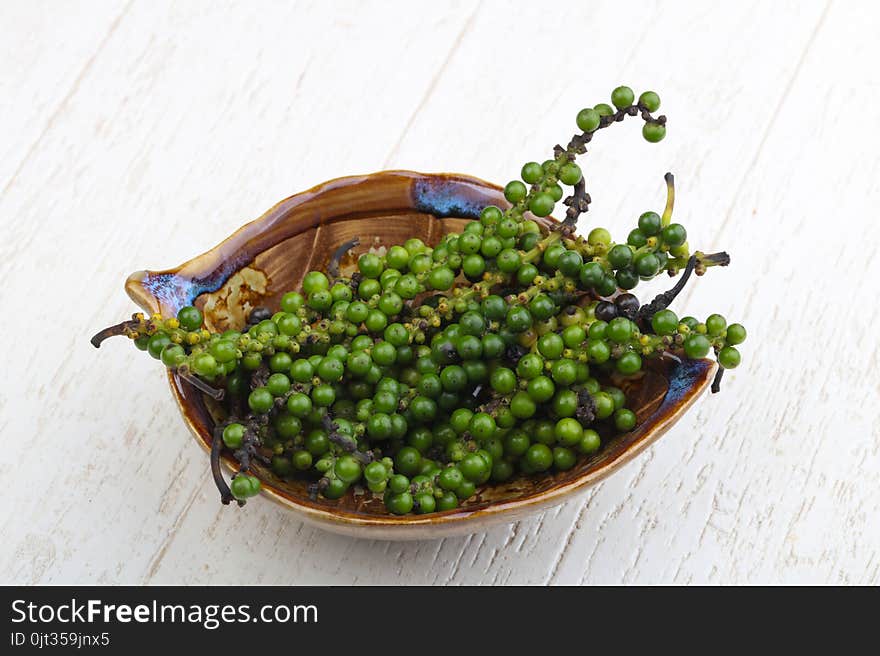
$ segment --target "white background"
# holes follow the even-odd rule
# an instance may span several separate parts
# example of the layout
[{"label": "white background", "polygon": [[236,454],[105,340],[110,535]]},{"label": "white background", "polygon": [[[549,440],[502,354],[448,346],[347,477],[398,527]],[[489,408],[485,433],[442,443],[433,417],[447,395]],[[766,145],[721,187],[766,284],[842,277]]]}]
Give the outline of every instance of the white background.
[{"label": "white background", "polygon": [[[7,0],[0,4],[0,300],[3,349],[0,412],[0,581],[20,583],[609,583],[880,582],[880,453],[877,284],[880,223],[879,8],[870,1],[786,2],[568,2],[560,12],[541,2],[62,2]],[[578,109],[602,101],[620,83],[660,92],[669,134],[657,147],[643,143],[636,120],[601,133],[582,164],[595,203],[584,221],[626,235],[640,212],[663,207],[663,172],[677,174],[677,218],[688,227],[692,247],[731,252],[733,265],[696,280],[676,306],[703,317],[716,310],[749,328],[742,366],[649,451],[585,495],[531,520],[468,537],[421,543],[384,543],[347,539],[311,529],[265,499],[240,510],[219,505],[206,458],[178,417],[160,366],[120,339],[95,352],[87,340],[94,331],[134,311],[121,286],[132,270],[171,267],[208,248],[285,196],[337,176],[394,168],[465,172],[504,184],[529,159],[543,159],[572,133]]]}]

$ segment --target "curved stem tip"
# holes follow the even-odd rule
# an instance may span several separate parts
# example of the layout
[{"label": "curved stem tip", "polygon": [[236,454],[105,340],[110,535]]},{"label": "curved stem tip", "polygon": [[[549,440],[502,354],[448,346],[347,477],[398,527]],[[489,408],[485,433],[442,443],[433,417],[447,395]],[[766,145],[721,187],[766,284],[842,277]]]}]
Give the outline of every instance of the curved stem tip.
[{"label": "curved stem tip", "polygon": [[178,367],[175,371],[180,378],[215,400],[219,401],[223,399],[225,395],[225,390],[212,387],[202,380],[195,376],[189,373],[188,368],[182,367]]},{"label": "curved stem tip", "polygon": [[127,320],[118,324],[105,328],[97,333],[90,339],[90,343],[96,348],[99,348],[103,342],[110,337],[127,335],[140,326],[141,322],[137,320]]},{"label": "curved stem tip", "polygon": [[223,445],[222,438],[222,430],[219,426],[215,428],[211,451],[211,468],[212,474],[215,484],[221,495],[221,501],[223,505],[228,505],[234,498],[228,485],[223,477],[220,465],[220,456]]},{"label": "curved stem tip", "polygon": [[670,224],[673,212],[675,196],[674,181],[674,177],[671,172],[667,172],[664,177],[667,187],[667,199],[665,208],[661,220],[661,225],[665,227]]}]

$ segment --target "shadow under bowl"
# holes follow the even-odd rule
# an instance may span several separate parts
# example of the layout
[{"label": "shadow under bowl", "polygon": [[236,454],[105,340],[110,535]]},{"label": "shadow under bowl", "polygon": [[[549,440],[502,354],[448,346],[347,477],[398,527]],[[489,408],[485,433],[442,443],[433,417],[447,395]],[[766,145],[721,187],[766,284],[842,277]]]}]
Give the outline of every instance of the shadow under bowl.
[{"label": "shadow under bowl", "polygon": [[[216,247],[172,270],[135,272],[126,280],[126,291],[143,310],[172,316],[184,305],[194,304],[203,311],[207,327],[218,331],[241,328],[253,306],[278,307],[283,293],[299,287],[303,277],[311,269],[324,269],[337,248],[357,236],[361,242],[343,262],[343,271],[354,269],[357,256],[372,247],[393,245],[415,236],[434,246],[445,233],[459,231],[487,205],[508,206],[499,187],[466,175],[391,171],[336,179],[281,201],[255,221],[249,222]],[[295,512],[301,519],[325,529],[355,537],[390,540],[439,538],[482,531],[494,525],[512,522],[566,501],[622,467],[665,433],[709,386],[717,365],[710,360],[686,360],[681,363],[653,363],[641,380],[625,383],[629,406],[637,413],[638,425],[633,431],[603,441],[601,451],[567,471],[513,479],[478,489],[478,494],[454,510],[423,515],[393,516],[368,492],[357,494],[351,490],[340,500],[309,499],[306,479],[279,479],[267,467],[257,466],[255,473],[262,481],[264,495]],[[184,420],[199,444],[210,451],[215,421],[222,417],[221,407],[170,371],[170,386]],[[224,451],[223,462],[231,472],[238,469],[232,455]],[[554,219],[535,219],[548,226]]]}]

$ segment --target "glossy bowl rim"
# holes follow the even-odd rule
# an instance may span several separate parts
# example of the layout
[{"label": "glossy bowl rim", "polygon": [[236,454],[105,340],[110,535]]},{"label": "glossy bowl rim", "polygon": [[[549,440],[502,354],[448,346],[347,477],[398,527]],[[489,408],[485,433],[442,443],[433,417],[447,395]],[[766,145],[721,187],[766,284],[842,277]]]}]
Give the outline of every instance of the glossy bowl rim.
[{"label": "glossy bowl rim", "polygon": [[[261,494],[324,527],[340,526],[384,528],[401,531],[406,527],[461,526],[492,518],[500,520],[506,515],[535,512],[558,504],[607,477],[632,460],[666,433],[705,391],[718,366],[716,362],[705,359],[690,362],[698,363],[700,383],[687,389],[671,410],[657,417],[666,406],[670,393],[668,389],[660,406],[636,431],[642,433],[626,448],[569,481],[555,484],[548,488],[508,500],[490,501],[483,507],[463,508],[423,515],[414,514],[401,516],[360,513],[314,504],[289,495],[266,484],[262,486]],[[212,248],[165,272],[177,272],[205,258],[211,258],[247,229],[264,220],[281,204],[298,197],[317,193],[327,187],[335,189],[385,175],[401,175],[417,180],[464,181],[500,194],[503,190],[500,186],[470,175],[450,173],[423,173],[409,170],[395,169],[366,174],[333,178],[279,201],[258,217],[244,224]],[[166,374],[179,411],[194,439],[206,452],[210,452],[210,439],[206,439],[191,417],[181,380],[169,369]],[[139,284],[138,276],[146,272],[140,271],[131,275],[126,283],[126,291],[137,304],[146,309],[154,308],[159,299]],[[237,471],[232,457],[225,454],[221,461],[228,472]],[[653,421],[649,430],[643,430],[649,421]]]}]

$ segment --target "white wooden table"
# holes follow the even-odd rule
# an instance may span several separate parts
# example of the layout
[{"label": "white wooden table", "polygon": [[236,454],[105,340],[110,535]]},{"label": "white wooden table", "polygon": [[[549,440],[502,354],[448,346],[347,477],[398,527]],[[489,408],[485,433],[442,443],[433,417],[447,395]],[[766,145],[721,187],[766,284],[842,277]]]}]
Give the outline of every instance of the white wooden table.
[{"label": "white wooden table", "polygon": [[[0,270],[4,353],[0,391],[0,583],[607,583],[880,582],[880,382],[878,353],[880,242],[879,8],[873,2],[577,2],[556,13],[535,3],[181,2],[5,0],[0,6]],[[94,351],[87,337],[134,310],[121,285],[131,270],[172,266],[213,245],[277,200],[329,178],[390,168],[467,172],[502,183],[572,133],[576,110],[602,100],[619,83],[658,90],[670,122],[667,140],[656,147],[645,145],[634,122],[602,133],[583,164],[594,203],[587,220],[626,235],[641,211],[663,207],[663,172],[677,174],[677,217],[688,226],[692,246],[732,253],[733,265],[697,280],[676,306],[703,317],[717,310],[749,327],[743,364],[651,450],[590,492],[530,521],[459,539],[419,543],[380,543],[347,539],[311,529],[266,500],[239,510],[219,505],[205,455],[188,434],[173,405],[160,367],[121,340]]]}]

